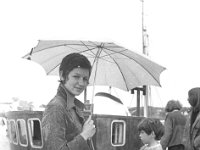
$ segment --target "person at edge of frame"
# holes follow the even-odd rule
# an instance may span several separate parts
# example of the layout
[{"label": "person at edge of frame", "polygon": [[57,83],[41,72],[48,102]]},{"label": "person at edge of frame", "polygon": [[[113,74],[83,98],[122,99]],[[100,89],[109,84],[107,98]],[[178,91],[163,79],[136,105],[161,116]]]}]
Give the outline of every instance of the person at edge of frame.
[{"label": "person at edge of frame", "polygon": [[191,106],[191,108],[189,120],[190,121],[189,126],[190,126],[189,131],[189,135],[190,143],[189,141],[190,146],[190,150],[200,150],[200,87],[196,87],[191,89],[188,91],[188,101]]}]

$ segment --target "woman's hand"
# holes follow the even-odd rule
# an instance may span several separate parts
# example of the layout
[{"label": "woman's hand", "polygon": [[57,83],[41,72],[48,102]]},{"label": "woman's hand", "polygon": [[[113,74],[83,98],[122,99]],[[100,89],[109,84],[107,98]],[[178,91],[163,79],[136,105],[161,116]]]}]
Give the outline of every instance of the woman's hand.
[{"label": "woman's hand", "polygon": [[83,127],[82,131],[80,135],[86,140],[90,138],[95,134],[96,130],[94,123],[93,119],[92,121],[91,119],[91,115],[90,115],[84,124]]}]

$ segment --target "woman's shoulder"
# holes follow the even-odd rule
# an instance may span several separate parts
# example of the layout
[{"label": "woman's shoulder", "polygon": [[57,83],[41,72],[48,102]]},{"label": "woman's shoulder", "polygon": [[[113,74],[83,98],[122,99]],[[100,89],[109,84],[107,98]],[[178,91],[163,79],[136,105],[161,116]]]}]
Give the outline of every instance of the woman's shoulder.
[{"label": "woman's shoulder", "polygon": [[61,112],[65,110],[65,107],[60,99],[56,97],[55,97],[46,105],[44,113],[50,113],[57,112]]}]

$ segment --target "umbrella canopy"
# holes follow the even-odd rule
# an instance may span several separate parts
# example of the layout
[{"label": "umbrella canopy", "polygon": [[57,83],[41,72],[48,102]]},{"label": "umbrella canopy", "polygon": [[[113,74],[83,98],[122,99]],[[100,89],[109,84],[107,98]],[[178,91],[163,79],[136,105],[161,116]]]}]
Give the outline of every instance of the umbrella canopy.
[{"label": "umbrella canopy", "polygon": [[38,45],[31,50],[31,52],[23,57],[29,59],[38,63],[42,65],[48,75],[59,75],[59,68],[62,58],[71,53],[80,53],[84,55],[88,58],[92,65],[92,71],[90,79],[90,85],[103,85],[115,87],[123,90],[128,91],[138,86],[147,85],[151,85],[160,86],[160,82],[159,78],[161,73],[165,68],[147,58],[146,56],[132,51],[125,48],[112,43],[101,42],[83,41],[59,40],[44,40],[39,41]]}]

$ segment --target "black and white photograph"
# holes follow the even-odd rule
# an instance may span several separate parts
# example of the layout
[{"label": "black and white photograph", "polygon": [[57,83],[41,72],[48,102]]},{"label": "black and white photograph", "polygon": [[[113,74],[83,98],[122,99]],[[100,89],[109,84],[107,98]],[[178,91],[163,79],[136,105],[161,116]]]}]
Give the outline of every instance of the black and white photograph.
[{"label": "black and white photograph", "polygon": [[0,150],[200,150],[200,79],[199,60],[200,52],[199,37],[200,33],[199,8],[200,2],[195,0],[85,0],[8,0],[0,2],[0,50]]}]

